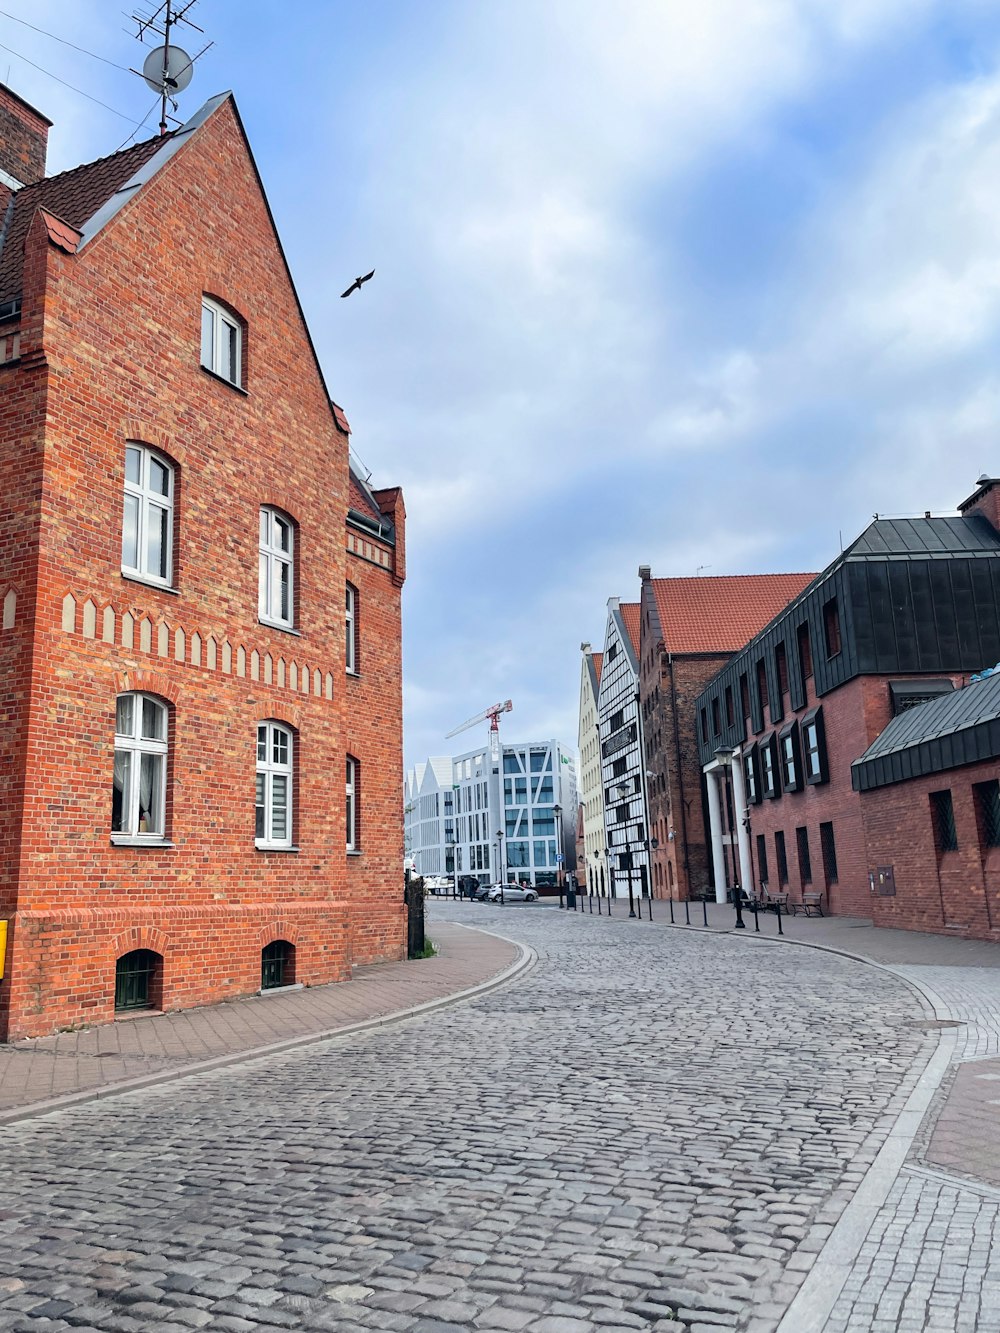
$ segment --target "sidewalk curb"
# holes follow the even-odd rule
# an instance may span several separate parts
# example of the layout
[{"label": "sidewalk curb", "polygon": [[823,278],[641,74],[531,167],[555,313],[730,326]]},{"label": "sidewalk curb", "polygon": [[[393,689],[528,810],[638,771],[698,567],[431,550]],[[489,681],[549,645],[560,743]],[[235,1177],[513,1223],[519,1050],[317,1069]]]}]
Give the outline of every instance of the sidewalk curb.
[{"label": "sidewalk curb", "polygon": [[538,954],[530,947],[493,931],[456,922],[447,923],[497,938],[517,948],[519,955],[507,968],[476,985],[399,1010],[349,1024],[195,1062],[186,1065],[63,1095],[0,1112],[0,1127],[123,1094],[156,1086],[190,1076],[226,1068],[320,1043],[417,1018],[468,999],[477,997],[506,984],[534,967],[538,961]]},{"label": "sidewalk curb", "polygon": [[[952,1062],[958,1038],[955,1030],[943,1031],[877,1155],[837,1221],[774,1333],[823,1333],[877,1215],[905,1165],[907,1157],[932,1102]],[[785,937],[768,936],[767,943],[818,950],[877,968],[905,983],[938,1020],[953,1017],[944,1001],[929,987],[894,970],[893,966],[833,945]],[[747,937],[731,928],[720,931],[710,928],[664,923],[668,929],[698,930],[705,934],[725,934],[764,943],[755,933]]]}]

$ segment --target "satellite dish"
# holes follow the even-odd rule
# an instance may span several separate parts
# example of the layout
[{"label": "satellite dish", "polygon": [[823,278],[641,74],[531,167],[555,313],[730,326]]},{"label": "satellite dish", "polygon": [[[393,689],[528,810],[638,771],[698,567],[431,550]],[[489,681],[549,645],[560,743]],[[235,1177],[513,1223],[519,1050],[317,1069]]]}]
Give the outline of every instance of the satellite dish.
[{"label": "satellite dish", "polygon": [[144,62],[142,71],[144,80],[153,92],[160,93],[176,94],[184,91],[191,81],[193,70],[193,62],[190,56],[179,47],[172,45],[169,47],[161,46],[151,51]]}]

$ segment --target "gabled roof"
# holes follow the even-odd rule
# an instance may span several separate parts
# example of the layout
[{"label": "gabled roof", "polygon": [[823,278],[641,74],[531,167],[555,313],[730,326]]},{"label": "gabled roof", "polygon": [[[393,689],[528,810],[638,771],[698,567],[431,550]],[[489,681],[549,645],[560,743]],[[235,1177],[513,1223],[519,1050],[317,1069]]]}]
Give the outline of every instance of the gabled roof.
[{"label": "gabled roof", "polygon": [[965,516],[942,516],[892,519],[875,519],[838,559],[847,562],[868,559],[917,558],[922,559],[960,555],[979,555],[995,557],[1000,550],[1000,536],[983,514],[972,514]]},{"label": "gabled roof", "polygon": [[852,783],[855,789],[863,791],[966,764],[1000,757],[1000,671],[990,677],[905,711],[894,718],[863,755],[852,764]]},{"label": "gabled roof", "polygon": [[352,461],[350,468],[349,483],[349,518],[359,521],[367,528],[379,527],[378,537],[392,545],[395,541],[394,525],[391,518],[382,512],[367,483],[358,473]]},{"label": "gabled roof", "polygon": [[672,654],[736,653],[791,602],[816,576],[811,573],[790,573],[653,579],[649,580],[655,601],[665,648]]},{"label": "gabled roof", "polygon": [[174,136],[169,134],[148,140],[105,158],[72,169],[23,187],[14,193],[0,242],[0,305],[21,295],[25,239],[35,210],[40,207],[78,230],[143,166]]},{"label": "gabled roof", "polygon": [[621,603],[619,609],[621,614],[621,618],[630,639],[637,661],[640,654],[641,620],[639,603]]}]

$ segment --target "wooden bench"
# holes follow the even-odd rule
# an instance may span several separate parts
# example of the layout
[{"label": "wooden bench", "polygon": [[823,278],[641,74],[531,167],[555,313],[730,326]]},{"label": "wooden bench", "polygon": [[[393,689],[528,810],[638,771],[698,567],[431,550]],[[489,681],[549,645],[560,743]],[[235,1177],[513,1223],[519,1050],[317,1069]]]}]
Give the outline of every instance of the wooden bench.
[{"label": "wooden bench", "polygon": [[804,915],[808,917],[813,915],[824,916],[822,905],[822,892],[803,892],[801,903],[792,903],[791,910],[794,916],[801,909]]},{"label": "wooden bench", "polygon": [[787,892],[770,893],[767,889],[764,889],[761,896],[761,905],[764,910],[771,910],[778,911],[779,908],[787,913],[788,909],[789,897]]}]

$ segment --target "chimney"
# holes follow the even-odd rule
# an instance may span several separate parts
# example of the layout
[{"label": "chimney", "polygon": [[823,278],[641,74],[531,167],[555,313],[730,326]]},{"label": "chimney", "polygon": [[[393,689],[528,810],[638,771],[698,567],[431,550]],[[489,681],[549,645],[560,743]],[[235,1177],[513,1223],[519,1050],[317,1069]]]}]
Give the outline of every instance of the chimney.
[{"label": "chimney", "polygon": [[650,579],[651,575],[651,567],[648,565],[640,565],[638,569],[638,575],[641,580],[645,581]]},{"label": "chimney", "polygon": [[0,82],[0,181],[11,190],[43,180],[45,173],[48,130],[52,123],[5,85]]},{"label": "chimney", "polygon": [[982,514],[991,524],[995,530],[1000,531],[1000,478],[992,478],[984,474],[978,479],[976,491],[967,499],[959,504],[958,508],[963,517],[968,517],[974,514]]}]

